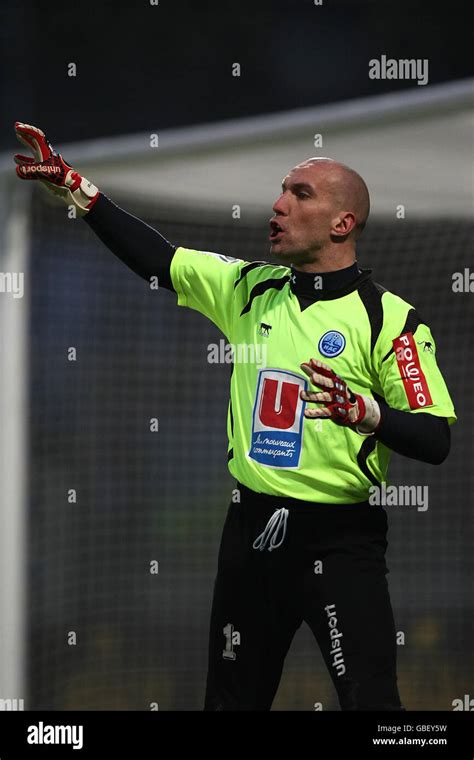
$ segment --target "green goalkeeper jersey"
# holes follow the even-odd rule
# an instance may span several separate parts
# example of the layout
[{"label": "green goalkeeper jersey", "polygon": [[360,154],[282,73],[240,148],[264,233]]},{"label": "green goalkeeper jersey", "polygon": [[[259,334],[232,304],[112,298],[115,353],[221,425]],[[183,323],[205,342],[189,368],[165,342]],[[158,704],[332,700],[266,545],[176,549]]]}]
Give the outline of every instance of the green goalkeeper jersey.
[{"label": "green goalkeeper jersey", "polygon": [[390,407],[416,414],[425,412],[448,419],[450,425],[457,419],[453,404],[436,360],[436,346],[429,328],[410,304],[372,281],[370,270],[356,270],[356,277],[337,290],[325,291],[308,305],[301,304],[293,286],[297,274],[290,268],[265,262],[249,262],[215,253],[178,247],[172,259],[171,279],[178,296],[178,304],[201,312],[221,330],[234,352],[227,423],[229,471],[238,481],[257,492],[316,502],[340,504],[360,502],[369,499],[369,488],[386,480],[391,450],[373,436],[362,436],[350,428],[338,425],[329,420],[304,418],[305,403],[300,397],[300,389],[315,390],[299,365],[313,357],[326,363],[345,380],[353,391],[385,401]]}]

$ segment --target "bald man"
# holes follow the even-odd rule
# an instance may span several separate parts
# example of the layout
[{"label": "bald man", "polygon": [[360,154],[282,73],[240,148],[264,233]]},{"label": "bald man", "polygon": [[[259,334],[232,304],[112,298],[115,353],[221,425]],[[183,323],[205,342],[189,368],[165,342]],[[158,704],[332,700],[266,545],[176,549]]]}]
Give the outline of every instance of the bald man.
[{"label": "bald man", "polygon": [[333,271],[352,264],[355,259],[355,245],[366,224],[370,208],[369,193],[364,180],[351,168],[327,158],[310,158],[292,169],[282,182],[282,193],[273,206],[275,214],[272,220],[271,253],[283,262],[292,264],[302,271]]},{"label": "bald man", "polygon": [[[232,345],[255,350],[234,354],[227,424],[229,469],[236,482],[223,527],[211,613],[205,710],[270,710],[278,687],[285,657],[297,629],[306,621],[316,638],[343,710],[403,710],[397,687],[395,627],[386,578],[387,517],[378,497],[385,482],[391,451],[439,466],[450,449],[450,425],[457,417],[436,360],[433,334],[414,307],[373,281],[371,271],[357,267],[356,244],[369,216],[369,194],[363,179],[351,168],[328,158],[309,158],[286,174],[270,220],[270,252],[277,262],[253,261],[172,245],[155,230],[119,208],[55,154],[41,130],[17,122],[16,131],[21,141],[33,149],[34,157],[16,156],[18,177],[39,180],[83,216],[90,227],[119,258],[146,280],[158,276],[160,285],[176,293],[179,305],[195,309],[214,322]],[[322,702],[318,684],[314,684],[311,703]]]}]

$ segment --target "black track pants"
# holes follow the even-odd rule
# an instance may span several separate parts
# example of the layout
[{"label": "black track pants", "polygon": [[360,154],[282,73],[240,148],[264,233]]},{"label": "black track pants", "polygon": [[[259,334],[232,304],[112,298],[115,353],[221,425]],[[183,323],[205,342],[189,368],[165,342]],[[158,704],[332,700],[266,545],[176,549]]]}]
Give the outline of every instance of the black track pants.
[{"label": "black track pants", "polygon": [[[230,503],[224,526],[219,554],[210,625],[209,656],[205,710],[270,710],[280,681],[284,660],[296,631],[304,620],[313,631],[336,689],[342,710],[402,710],[396,684],[396,636],[386,577],[387,569],[385,561],[387,518],[383,508],[366,503],[347,505],[324,505],[258,494],[239,484],[240,503]],[[262,548],[253,548],[255,540]],[[268,547],[282,542],[270,551]]]}]

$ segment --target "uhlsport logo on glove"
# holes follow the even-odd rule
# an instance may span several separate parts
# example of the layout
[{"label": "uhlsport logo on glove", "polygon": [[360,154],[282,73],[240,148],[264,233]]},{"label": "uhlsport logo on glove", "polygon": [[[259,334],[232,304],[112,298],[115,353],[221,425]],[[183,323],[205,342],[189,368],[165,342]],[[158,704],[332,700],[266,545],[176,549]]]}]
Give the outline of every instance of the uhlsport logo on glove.
[{"label": "uhlsport logo on glove", "polygon": [[50,165],[41,165],[34,164],[28,165],[19,166],[19,171],[23,174],[37,173],[43,174],[60,173],[62,169],[58,166]]}]

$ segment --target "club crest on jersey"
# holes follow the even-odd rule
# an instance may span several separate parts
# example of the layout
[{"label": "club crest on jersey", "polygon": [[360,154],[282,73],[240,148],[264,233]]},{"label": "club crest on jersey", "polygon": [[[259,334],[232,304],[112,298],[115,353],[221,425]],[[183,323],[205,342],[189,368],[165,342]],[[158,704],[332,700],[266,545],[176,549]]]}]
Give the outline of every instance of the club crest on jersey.
[{"label": "club crest on jersey", "polygon": [[303,428],[305,402],[300,397],[300,390],[307,390],[307,380],[289,371],[265,368],[259,371],[252,423],[251,442],[249,457],[262,465],[287,469],[298,467],[302,448]]},{"label": "club crest on jersey", "polygon": [[342,353],[346,345],[346,340],[342,333],[338,331],[332,330],[323,334],[318,343],[318,351],[324,356],[328,358],[334,358]]}]

